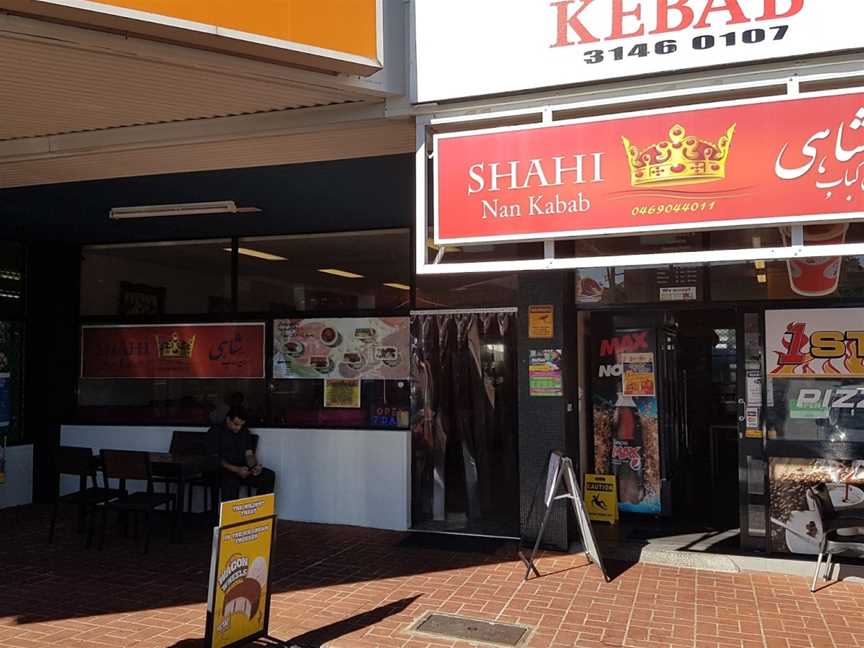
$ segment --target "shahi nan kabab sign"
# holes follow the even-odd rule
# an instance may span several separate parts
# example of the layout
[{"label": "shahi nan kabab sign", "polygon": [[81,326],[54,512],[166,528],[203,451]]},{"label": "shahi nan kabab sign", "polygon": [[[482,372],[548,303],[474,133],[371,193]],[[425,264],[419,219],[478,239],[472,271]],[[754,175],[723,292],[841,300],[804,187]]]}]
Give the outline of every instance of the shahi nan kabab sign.
[{"label": "shahi nan kabab sign", "polygon": [[662,109],[605,117],[593,117],[434,135],[435,240],[438,245],[696,230],[712,228],[827,223],[864,217],[864,93],[855,89],[809,95],[700,105],[677,111]]},{"label": "shahi nan kabab sign", "polygon": [[660,185],[667,186],[696,184],[723,180],[726,176],[726,166],[736,125],[732,124],[716,143],[688,136],[683,126],[676,124],[669,131],[669,140],[664,140],[640,151],[627,137],[621,137],[628,156],[632,186]]}]

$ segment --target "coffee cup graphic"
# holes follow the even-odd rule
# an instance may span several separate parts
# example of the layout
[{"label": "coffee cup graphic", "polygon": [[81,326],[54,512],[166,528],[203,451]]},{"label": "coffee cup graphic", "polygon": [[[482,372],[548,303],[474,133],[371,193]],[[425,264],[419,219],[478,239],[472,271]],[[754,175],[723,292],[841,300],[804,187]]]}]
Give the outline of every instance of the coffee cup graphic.
[{"label": "coffee cup graphic", "polygon": [[[824,257],[796,258],[787,260],[787,267],[790,283],[790,287],[795,294],[806,297],[819,297],[833,294],[838,289],[842,262],[842,256]],[[846,235],[849,227],[848,223],[805,225],[803,229],[803,245],[836,245],[845,243]],[[785,246],[791,245],[791,228],[783,227],[780,231]]]}]

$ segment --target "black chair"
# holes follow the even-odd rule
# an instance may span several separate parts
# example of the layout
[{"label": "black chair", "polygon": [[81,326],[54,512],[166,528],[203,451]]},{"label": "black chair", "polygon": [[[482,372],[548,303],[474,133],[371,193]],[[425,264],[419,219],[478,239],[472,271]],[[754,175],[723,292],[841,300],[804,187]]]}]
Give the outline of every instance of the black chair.
[{"label": "black chair", "polygon": [[[109,479],[119,480],[121,490],[126,491],[126,480],[138,480],[147,482],[146,491],[142,492],[127,493],[121,498],[101,504],[102,516],[102,525],[99,544],[100,550],[104,545],[108,509],[115,510],[123,514],[134,516],[136,529],[139,515],[144,515],[145,531],[144,554],[149,550],[151,526],[151,514],[159,507],[164,505],[170,512],[173,496],[167,493],[156,493],[154,490],[149,452],[118,450],[103,450],[101,452],[103,476],[107,484]],[[91,524],[91,536],[93,528]]]},{"label": "black chair", "polygon": [[824,578],[825,582],[830,580],[832,556],[839,554],[847,553],[860,557],[864,557],[864,535],[839,535],[838,530],[864,526],[864,510],[845,510],[838,512],[835,508],[830,496],[830,492],[825,484],[819,484],[809,489],[809,494],[821,522],[823,535],[821,540],[817,562],[811,587],[811,592],[816,592],[816,585],[822,565],[823,559],[827,557]]},{"label": "black chair", "polygon": [[[169,450],[170,454],[181,456],[206,456],[208,452],[207,436],[206,433],[186,431],[173,431]],[[178,483],[176,479],[170,476],[164,475],[158,475],[153,477],[154,485],[163,484],[166,493],[170,492],[170,485]],[[197,473],[189,476],[188,481],[190,484],[193,480],[201,478],[201,474]],[[191,507],[191,488],[189,500]]]},{"label": "black chair", "polygon": [[[53,504],[49,533],[49,543],[53,543],[58,508],[61,503],[76,505],[79,511],[78,519],[79,532],[82,528],[84,519],[87,513],[92,512],[95,506],[124,495],[123,490],[106,488],[106,483],[101,488],[97,482],[96,461],[91,448],[81,447],[61,446],[54,452],[54,463],[58,479],[63,475],[70,475],[79,477],[79,487],[77,491],[63,495],[58,495]],[[93,486],[87,486],[89,478]]]}]

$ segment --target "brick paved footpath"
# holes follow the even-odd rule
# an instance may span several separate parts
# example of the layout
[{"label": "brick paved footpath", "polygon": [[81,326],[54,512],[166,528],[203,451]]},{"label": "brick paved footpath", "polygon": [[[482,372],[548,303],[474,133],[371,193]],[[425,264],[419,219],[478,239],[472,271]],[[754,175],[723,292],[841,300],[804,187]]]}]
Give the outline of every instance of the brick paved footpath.
[{"label": "brick paved footpath", "polygon": [[[613,564],[614,582],[604,584],[597,569],[578,556],[548,554],[540,562],[544,577],[526,583],[513,545],[505,545],[493,553],[458,553],[400,546],[406,534],[355,528],[282,522],[279,526],[277,557],[274,564],[271,630],[274,636],[306,646],[423,648],[473,645],[410,633],[411,628],[430,611],[529,625],[533,630],[527,645],[537,647],[728,648],[864,648],[864,586],[848,582],[831,584],[813,596],[803,578],[750,573],[724,574],[640,565]],[[18,513],[0,510],[0,648],[115,648],[119,647],[202,648],[209,555],[208,531],[202,527],[189,533],[185,546],[168,545],[163,530],[156,530],[149,556],[142,556],[132,540],[111,528],[105,551],[86,550],[68,515],[62,520],[54,546],[46,544],[48,512],[31,508]]]}]

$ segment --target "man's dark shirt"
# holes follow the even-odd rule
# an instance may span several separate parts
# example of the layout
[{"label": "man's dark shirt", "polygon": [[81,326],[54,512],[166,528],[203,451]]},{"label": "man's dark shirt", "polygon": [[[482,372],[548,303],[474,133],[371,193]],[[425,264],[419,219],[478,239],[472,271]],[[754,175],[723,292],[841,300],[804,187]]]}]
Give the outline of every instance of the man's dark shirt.
[{"label": "man's dark shirt", "polygon": [[224,423],[212,426],[208,432],[208,445],[211,453],[219,455],[221,459],[235,466],[246,466],[246,450],[252,450],[251,437],[249,430],[245,426],[238,432],[230,431]]}]

